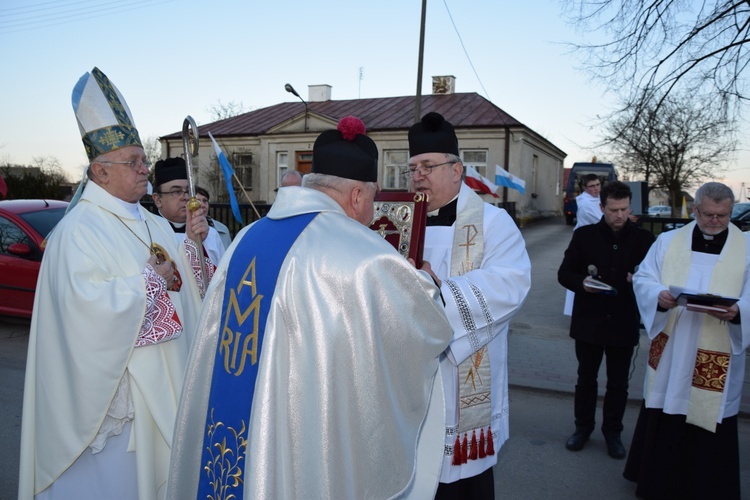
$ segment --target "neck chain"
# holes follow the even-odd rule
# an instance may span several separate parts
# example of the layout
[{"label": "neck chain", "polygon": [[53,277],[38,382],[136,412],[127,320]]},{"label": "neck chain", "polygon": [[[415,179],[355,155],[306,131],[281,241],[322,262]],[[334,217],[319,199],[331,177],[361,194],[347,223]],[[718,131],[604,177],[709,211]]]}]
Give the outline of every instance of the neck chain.
[{"label": "neck chain", "polygon": [[152,238],[149,227],[146,220],[144,218],[144,223],[147,229],[150,244],[148,244],[135,233],[118,215],[113,213],[113,214],[117,219],[119,221],[145,246],[149,249],[150,254],[155,255],[157,250],[154,246]]}]

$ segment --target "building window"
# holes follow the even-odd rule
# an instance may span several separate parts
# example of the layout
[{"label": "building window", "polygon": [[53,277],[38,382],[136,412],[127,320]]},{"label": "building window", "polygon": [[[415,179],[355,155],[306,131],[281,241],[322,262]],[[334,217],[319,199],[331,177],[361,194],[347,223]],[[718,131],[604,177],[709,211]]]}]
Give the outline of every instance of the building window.
[{"label": "building window", "polygon": [[288,152],[277,152],[277,167],[278,171],[277,186],[281,186],[281,179],[286,172],[287,172],[289,168],[288,159],[289,161],[289,156]]},{"label": "building window", "polygon": [[462,160],[465,166],[468,165],[472,167],[482,176],[491,180],[495,179],[493,174],[492,178],[487,176],[487,164],[488,150],[464,150],[461,152],[462,156]]},{"label": "building window", "polygon": [[253,179],[252,172],[252,161],[253,157],[252,154],[244,153],[233,153],[232,157],[233,161],[233,167],[238,178],[246,190],[252,190]]},{"label": "building window", "polygon": [[409,181],[401,175],[407,168],[408,162],[408,150],[392,150],[390,151],[384,151],[384,166],[383,189],[403,189],[405,190],[409,188]]}]

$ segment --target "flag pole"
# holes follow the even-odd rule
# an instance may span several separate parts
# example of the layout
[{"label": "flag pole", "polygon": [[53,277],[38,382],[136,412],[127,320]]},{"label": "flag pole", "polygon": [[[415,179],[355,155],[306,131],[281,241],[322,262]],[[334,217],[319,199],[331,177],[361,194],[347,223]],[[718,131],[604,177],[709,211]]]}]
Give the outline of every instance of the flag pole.
[{"label": "flag pole", "polygon": [[253,209],[259,220],[261,217],[257,209],[252,201],[249,196],[243,185],[240,181],[236,174],[236,173],[233,172],[233,177],[236,181],[239,186]]}]

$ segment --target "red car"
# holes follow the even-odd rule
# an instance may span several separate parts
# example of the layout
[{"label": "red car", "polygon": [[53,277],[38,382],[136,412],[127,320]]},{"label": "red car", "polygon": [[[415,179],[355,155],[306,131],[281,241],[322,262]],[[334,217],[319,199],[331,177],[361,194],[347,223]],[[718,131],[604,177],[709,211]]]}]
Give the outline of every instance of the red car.
[{"label": "red car", "polygon": [[0,200],[0,314],[31,318],[35,290],[44,248],[45,239],[48,234],[63,217],[68,206],[67,202],[52,200]]}]

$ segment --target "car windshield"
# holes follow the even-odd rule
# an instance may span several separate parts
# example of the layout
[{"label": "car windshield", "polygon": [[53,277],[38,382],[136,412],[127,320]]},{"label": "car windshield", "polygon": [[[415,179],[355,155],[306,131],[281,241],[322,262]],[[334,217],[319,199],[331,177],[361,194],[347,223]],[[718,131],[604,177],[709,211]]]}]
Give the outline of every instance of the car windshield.
[{"label": "car windshield", "polygon": [[65,214],[65,207],[57,209],[42,210],[33,212],[28,212],[18,215],[36,230],[42,237],[46,237],[49,233],[62,218]]},{"label": "car windshield", "polygon": [[732,212],[731,218],[735,218],[738,217],[745,212],[745,211],[750,210],[750,202],[745,202],[741,203],[735,203]]}]

